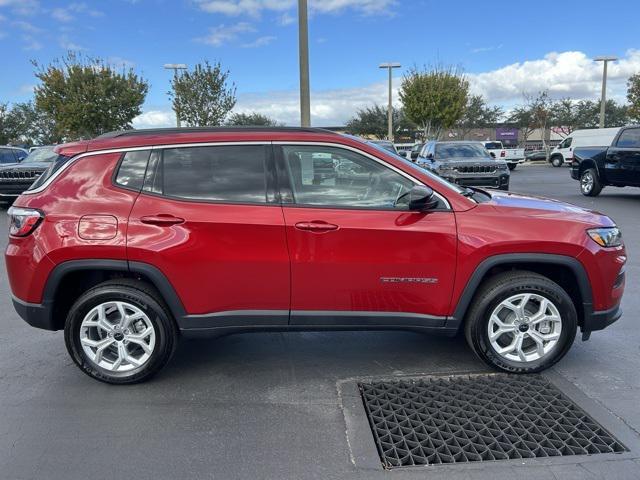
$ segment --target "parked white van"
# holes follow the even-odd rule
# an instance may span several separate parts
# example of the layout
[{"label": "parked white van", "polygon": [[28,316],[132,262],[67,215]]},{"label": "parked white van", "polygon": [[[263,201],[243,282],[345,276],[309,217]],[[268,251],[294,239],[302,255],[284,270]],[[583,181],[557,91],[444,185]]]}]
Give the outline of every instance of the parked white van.
[{"label": "parked white van", "polygon": [[554,167],[561,167],[565,162],[570,163],[573,158],[573,150],[577,147],[599,146],[606,147],[610,146],[621,127],[609,128],[575,130],[550,152],[550,161]]}]

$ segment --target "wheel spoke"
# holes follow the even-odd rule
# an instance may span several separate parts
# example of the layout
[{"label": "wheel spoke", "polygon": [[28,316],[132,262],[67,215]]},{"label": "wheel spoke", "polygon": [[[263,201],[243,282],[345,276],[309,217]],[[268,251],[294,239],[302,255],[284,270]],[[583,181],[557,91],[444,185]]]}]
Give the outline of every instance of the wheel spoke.
[{"label": "wheel spoke", "polygon": [[508,345],[497,350],[500,355],[506,355],[504,354],[512,353],[516,348],[517,340],[517,336],[514,336],[512,342]]},{"label": "wheel spoke", "polygon": [[519,357],[523,362],[526,361],[526,355],[524,352],[522,347],[523,345],[524,336],[519,334],[516,338],[516,342],[515,349]]},{"label": "wheel spoke", "polygon": [[528,333],[529,337],[536,343],[536,351],[537,353],[541,358],[544,354],[544,342],[537,332],[534,330],[530,330]]},{"label": "wheel spoke", "polygon": [[81,344],[87,346],[91,348],[96,348],[98,349],[103,348],[110,345],[114,340],[111,338],[107,338],[98,340],[94,340],[87,338],[81,338]]},{"label": "wheel spoke", "polygon": [[141,338],[132,338],[132,336],[128,337],[129,342],[130,342],[134,344],[139,345],[146,354],[151,354],[152,350],[148,344]]}]

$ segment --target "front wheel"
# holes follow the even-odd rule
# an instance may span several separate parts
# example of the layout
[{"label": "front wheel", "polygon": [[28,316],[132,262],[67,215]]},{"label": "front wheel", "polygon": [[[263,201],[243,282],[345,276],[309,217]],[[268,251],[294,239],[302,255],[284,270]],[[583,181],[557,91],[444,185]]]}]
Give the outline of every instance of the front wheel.
[{"label": "front wheel", "polygon": [[509,170],[512,171],[516,169],[517,165],[518,164],[513,163],[509,163],[508,166]]},{"label": "front wheel", "polygon": [[592,168],[583,171],[580,177],[580,189],[582,194],[586,196],[594,197],[599,195],[603,188],[596,170]]},{"label": "front wheel", "polygon": [[489,280],[478,293],[466,319],[465,332],[468,343],[477,355],[487,364],[501,370],[514,373],[529,373],[538,372],[550,367],[565,355],[573,343],[577,328],[577,316],[575,307],[570,297],[558,284],[543,276],[532,272],[520,271],[513,271],[499,274]]},{"label": "front wheel", "polygon": [[65,326],[65,342],[69,353],[73,360],[84,373],[100,381],[116,384],[136,383],[146,380],[159,371],[168,361],[172,355],[177,341],[177,330],[174,322],[164,304],[152,288],[143,283],[124,279],[103,283],[85,292],[70,309]]}]

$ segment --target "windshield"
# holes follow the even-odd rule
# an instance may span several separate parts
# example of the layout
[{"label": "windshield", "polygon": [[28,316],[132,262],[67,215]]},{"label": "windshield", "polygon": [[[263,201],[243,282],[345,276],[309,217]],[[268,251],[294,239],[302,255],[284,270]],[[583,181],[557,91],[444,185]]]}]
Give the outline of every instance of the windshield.
[{"label": "windshield", "polygon": [[53,147],[49,148],[39,148],[32,151],[26,158],[22,163],[24,164],[28,163],[45,162],[47,163],[52,162],[58,157],[58,154],[54,152]]},{"label": "windshield", "polygon": [[479,144],[475,144],[471,143],[467,144],[447,143],[436,144],[435,151],[435,158],[439,159],[456,158],[487,158],[488,156],[486,149]]}]

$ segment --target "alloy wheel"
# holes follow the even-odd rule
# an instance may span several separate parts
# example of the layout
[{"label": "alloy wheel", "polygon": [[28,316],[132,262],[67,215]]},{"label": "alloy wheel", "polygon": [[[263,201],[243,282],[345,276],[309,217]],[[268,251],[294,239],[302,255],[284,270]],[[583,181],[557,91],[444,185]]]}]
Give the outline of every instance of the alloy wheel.
[{"label": "alloy wheel", "polygon": [[587,194],[591,192],[594,186],[594,179],[592,173],[587,171],[583,175],[581,179],[581,188],[583,193]]},{"label": "alloy wheel", "polygon": [[144,366],[149,360],[154,350],[156,343],[156,331],[149,317],[138,307],[127,302],[117,301],[112,301],[99,304],[90,310],[83,319],[80,328],[80,343],[89,360],[97,366],[112,372],[131,372]]},{"label": "alloy wheel", "polygon": [[488,324],[488,337],[493,350],[504,359],[514,362],[523,363],[537,361],[549,354],[558,343],[562,330],[562,320],[558,308],[553,302],[541,295],[532,293],[524,293],[511,296],[498,304],[491,314]]}]

